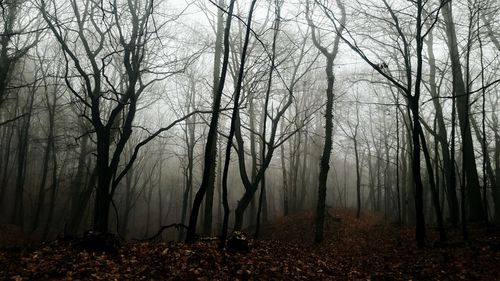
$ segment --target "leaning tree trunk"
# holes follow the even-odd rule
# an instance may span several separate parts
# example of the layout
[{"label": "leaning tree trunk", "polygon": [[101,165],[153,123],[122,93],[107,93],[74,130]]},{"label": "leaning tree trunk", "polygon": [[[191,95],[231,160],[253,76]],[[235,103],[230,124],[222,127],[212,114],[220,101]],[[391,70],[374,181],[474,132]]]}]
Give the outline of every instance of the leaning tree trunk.
[{"label": "leaning tree trunk", "polygon": [[456,102],[459,125],[462,137],[463,161],[467,189],[466,193],[468,202],[469,212],[469,219],[473,221],[480,221],[484,219],[484,210],[482,205],[478,173],[476,167],[476,163],[471,130],[469,123],[469,99],[466,86],[464,82],[456,33],[452,15],[451,1],[443,6],[443,15],[445,24],[452,71],[453,85],[453,95]]},{"label": "leaning tree trunk", "polygon": [[447,197],[450,220],[453,226],[458,226],[459,216],[459,206],[456,191],[456,187],[453,183],[452,176],[454,167],[450,154],[446,125],[445,126],[443,111],[439,100],[438,89],[436,82],[436,71],[435,58],[433,48],[433,35],[431,31],[428,36],[427,44],[427,48],[430,72],[429,75],[430,92],[435,110],[435,117],[437,121],[438,129],[437,133],[438,137],[437,138],[440,144],[441,148],[445,178],[445,184],[447,193]]},{"label": "leaning tree trunk", "polygon": [[196,227],[198,219],[199,211],[202,201],[209,186],[210,178],[216,159],[216,155],[212,149],[216,140],[217,129],[219,120],[219,114],[224,86],[228,67],[229,55],[229,39],[232,16],[235,0],[231,0],[228,10],[228,14],[224,34],[224,51],[221,75],[217,92],[214,97],[214,101],[212,107],[212,117],[210,123],[209,131],[207,137],[207,142],[205,148],[205,153],[203,175],[200,187],[195,196],[190,216],[186,239],[186,243],[193,243],[196,239]]},{"label": "leaning tree trunk", "polygon": [[[215,46],[214,61],[213,84],[213,98],[215,101],[216,92],[219,86],[219,80],[221,61],[222,57],[222,53],[223,27],[224,29],[223,20],[223,12],[221,8],[219,8],[217,14],[217,25]],[[205,200],[205,210],[204,219],[203,232],[205,236],[212,236],[213,205],[213,203],[215,189],[216,165],[213,165],[208,184],[207,192]],[[215,139],[212,145],[212,152],[215,156],[217,153],[217,133],[214,138]],[[219,0],[218,5],[223,8],[225,4],[224,0]]]},{"label": "leaning tree trunk", "polygon": [[[233,102],[234,106],[231,118],[230,131],[226,147],[222,183],[223,187],[224,205],[225,212],[224,213],[223,226],[221,236],[220,247],[224,249],[226,236],[227,235],[229,211],[227,194],[228,186],[228,176],[231,152],[234,137],[236,130],[236,126],[240,127],[239,120],[239,103],[243,82],[246,57],[249,43],[252,19],[256,4],[256,0],[251,2],[247,23],[243,48],[242,51],[239,71],[234,93]],[[243,217],[242,213],[238,211],[239,203],[237,209],[235,210],[236,220]],[[235,231],[240,229],[235,226]],[[253,199],[253,192],[252,195],[249,200]]]}]

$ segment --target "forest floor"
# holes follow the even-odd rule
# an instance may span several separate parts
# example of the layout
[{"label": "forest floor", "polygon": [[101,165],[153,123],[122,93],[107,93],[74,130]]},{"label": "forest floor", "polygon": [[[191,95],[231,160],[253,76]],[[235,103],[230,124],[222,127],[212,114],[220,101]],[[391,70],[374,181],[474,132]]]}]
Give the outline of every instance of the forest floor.
[{"label": "forest floor", "polygon": [[111,254],[83,252],[76,241],[61,240],[35,245],[0,250],[0,280],[89,280],[144,280],[341,280],[500,280],[500,234],[488,232],[477,226],[470,226],[471,243],[462,242],[459,230],[449,230],[450,242],[444,243],[431,242],[438,238],[432,230],[428,230],[428,246],[422,249],[415,247],[412,228],[402,228],[385,222],[379,214],[363,213],[358,221],[353,210],[329,210],[325,227],[325,241],[320,244],[313,244],[313,214],[310,212],[284,217],[263,228],[260,240],[250,241],[251,249],[249,253],[222,252],[217,249],[217,241],[201,241],[189,246],[181,243],[139,242],[122,244],[116,253]]}]

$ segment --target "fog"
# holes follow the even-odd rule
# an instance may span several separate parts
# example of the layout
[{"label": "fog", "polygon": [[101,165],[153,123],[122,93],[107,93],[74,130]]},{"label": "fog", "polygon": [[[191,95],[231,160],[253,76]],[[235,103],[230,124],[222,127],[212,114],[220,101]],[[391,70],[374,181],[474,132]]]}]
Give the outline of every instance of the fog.
[{"label": "fog", "polygon": [[[417,233],[427,223],[442,228],[447,222],[457,226],[464,214],[475,221],[488,220],[495,223],[500,221],[500,138],[498,130],[499,72],[499,47],[498,4],[494,1],[454,1],[445,5],[437,1],[235,1],[125,0],[102,1],[15,0],[2,2],[0,69],[0,224],[14,224],[37,240],[49,240],[63,236],[81,236],[87,230],[114,233],[126,240],[149,238],[165,225],[181,224],[186,227],[169,228],[161,233],[161,240],[190,241],[190,235],[219,236],[233,230],[253,232],[281,217],[313,210],[317,228],[327,208],[367,210],[380,213],[387,221],[416,227]],[[227,190],[228,224],[224,226],[224,195]]]}]

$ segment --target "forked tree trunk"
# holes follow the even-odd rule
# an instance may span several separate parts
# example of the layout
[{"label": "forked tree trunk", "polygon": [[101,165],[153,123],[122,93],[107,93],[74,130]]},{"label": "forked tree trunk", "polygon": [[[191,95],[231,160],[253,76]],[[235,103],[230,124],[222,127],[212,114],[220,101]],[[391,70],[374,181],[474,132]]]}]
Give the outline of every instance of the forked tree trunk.
[{"label": "forked tree trunk", "polygon": [[[205,151],[203,175],[200,187],[196,194],[194,199],[190,216],[186,238],[186,243],[193,243],[196,239],[196,229],[200,207],[211,180],[210,173],[211,175],[216,159],[216,155],[212,149],[216,140],[217,129],[219,121],[219,114],[224,86],[228,67],[229,55],[229,41],[232,17],[235,0],[231,0],[228,10],[228,14],[224,34],[224,51],[221,75],[217,92],[214,97],[214,101],[212,107],[212,113]],[[227,190],[223,190],[223,196],[227,200]]]},{"label": "forked tree trunk", "polygon": [[315,233],[315,242],[317,243],[322,242],[324,238],[323,234],[326,206],[326,196],[328,173],[330,166],[330,158],[333,142],[333,116],[334,88],[335,77],[333,71],[334,62],[337,55],[340,41],[340,36],[345,26],[346,18],[346,13],[344,5],[340,0],[337,0],[336,2],[341,11],[340,30],[337,30],[337,35],[333,43],[332,51],[328,51],[328,49],[321,44],[316,36],[315,26],[310,17],[309,12],[309,3],[307,3],[306,10],[306,18],[309,25],[312,29],[312,39],[315,46],[323,55],[326,60],[326,64],[325,71],[327,79],[325,114],[325,137],[323,151],[320,163],[320,167],[318,193],[318,200],[316,210]]}]

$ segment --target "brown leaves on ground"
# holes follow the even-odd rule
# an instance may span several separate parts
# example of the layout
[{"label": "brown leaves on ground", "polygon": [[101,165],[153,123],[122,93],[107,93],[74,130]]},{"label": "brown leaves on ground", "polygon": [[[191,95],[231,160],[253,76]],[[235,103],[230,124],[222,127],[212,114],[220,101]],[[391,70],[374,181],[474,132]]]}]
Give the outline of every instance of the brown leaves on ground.
[{"label": "brown leaves on ground", "polygon": [[217,241],[201,241],[192,245],[176,243],[134,243],[124,244],[115,255],[82,252],[74,241],[55,241],[32,248],[1,250],[0,255],[0,278],[15,280],[78,279],[111,280],[115,279],[196,280],[471,280],[500,280],[500,237],[486,234],[483,229],[471,229],[472,244],[461,243],[458,230],[450,231],[451,242],[431,245],[424,249],[418,249],[414,246],[412,229],[399,227],[384,223],[382,217],[364,212],[359,220],[354,217],[354,212],[349,210],[330,210],[327,217],[325,241],[317,245],[312,243],[313,231],[313,214],[309,212],[282,218],[271,225],[264,227],[261,240],[252,242],[252,251],[247,254],[218,251]]}]

